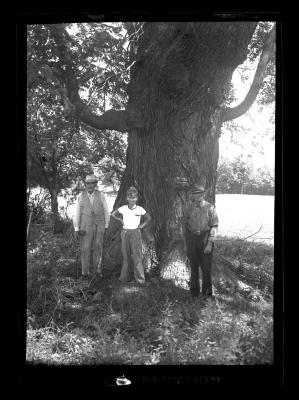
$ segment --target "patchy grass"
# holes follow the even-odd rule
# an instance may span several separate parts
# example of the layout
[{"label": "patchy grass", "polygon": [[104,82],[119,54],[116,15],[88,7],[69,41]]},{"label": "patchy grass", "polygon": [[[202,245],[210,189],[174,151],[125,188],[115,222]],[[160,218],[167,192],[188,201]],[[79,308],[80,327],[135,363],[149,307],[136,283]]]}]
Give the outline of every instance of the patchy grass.
[{"label": "patchy grass", "polygon": [[27,309],[27,361],[33,363],[58,364],[131,364],[137,365],[172,364],[223,364],[227,365],[268,364],[273,363],[272,304],[273,276],[273,247],[260,243],[243,242],[236,240],[217,242],[214,263],[215,302],[204,303],[197,299],[192,299],[188,291],[170,281],[147,277],[151,284],[147,287],[131,284],[123,285],[114,277],[108,274],[102,278],[98,277],[86,282],[79,279],[80,268],[76,245],[70,232],[63,235],[54,235],[45,231],[37,240],[38,246],[28,248]]},{"label": "patchy grass", "polygon": [[247,297],[252,299],[264,298],[271,299],[273,294],[274,274],[274,265],[273,260],[274,250],[273,246],[265,243],[234,240],[227,240],[227,238],[222,242],[220,237],[216,244],[214,258],[214,266],[217,285],[221,280],[221,275],[227,276],[228,272],[228,280],[237,284]]}]

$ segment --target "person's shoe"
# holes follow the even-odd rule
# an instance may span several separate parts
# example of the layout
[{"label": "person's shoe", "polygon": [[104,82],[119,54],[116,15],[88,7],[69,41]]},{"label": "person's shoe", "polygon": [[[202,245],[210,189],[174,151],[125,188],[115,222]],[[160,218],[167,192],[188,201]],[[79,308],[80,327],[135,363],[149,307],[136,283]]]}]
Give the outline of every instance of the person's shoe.
[{"label": "person's shoe", "polygon": [[138,285],[147,287],[150,286],[150,282],[144,281],[139,282],[141,281],[135,283],[139,284]]},{"label": "person's shoe", "polygon": [[95,274],[96,275],[101,278],[103,277],[103,273],[101,271],[97,270]]},{"label": "person's shoe", "polygon": [[206,304],[209,300],[213,302],[217,301],[215,300],[215,296],[211,295],[202,295],[200,299],[202,302]]},{"label": "person's shoe", "polygon": [[134,281],[126,281],[119,278],[118,277],[118,281],[122,284],[127,284],[134,283]]},{"label": "person's shoe", "polygon": [[206,297],[208,298],[207,299],[211,300],[213,302],[217,301],[216,300],[215,296],[214,295],[210,295]]},{"label": "person's shoe", "polygon": [[102,272],[94,271],[92,271],[90,275],[92,278],[102,278],[103,276]]}]

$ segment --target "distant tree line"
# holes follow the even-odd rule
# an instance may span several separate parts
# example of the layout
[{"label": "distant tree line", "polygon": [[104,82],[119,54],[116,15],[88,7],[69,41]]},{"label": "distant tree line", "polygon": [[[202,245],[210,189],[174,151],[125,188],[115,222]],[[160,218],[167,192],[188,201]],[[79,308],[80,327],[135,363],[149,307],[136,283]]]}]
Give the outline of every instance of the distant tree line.
[{"label": "distant tree line", "polygon": [[241,156],[239,156],[232,161],[224,158],[220,159],[217,172],[217,181],[216,192],[219,194],[244,194],[267,195],[274,195],[274,190],[275,186],[274,179],[274,172],[266,165],[255,170],[253,168],[252,164]]}]

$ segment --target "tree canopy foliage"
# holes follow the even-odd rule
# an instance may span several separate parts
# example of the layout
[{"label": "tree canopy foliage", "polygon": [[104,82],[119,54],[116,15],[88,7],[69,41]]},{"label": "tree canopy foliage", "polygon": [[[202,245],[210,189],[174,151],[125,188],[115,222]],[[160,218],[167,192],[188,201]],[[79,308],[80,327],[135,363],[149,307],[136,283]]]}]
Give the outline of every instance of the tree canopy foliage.
[{"label": "tree canopy foliage", "polygon": [[[64,83],[61,79],[61,69],[57,60],[55,43],[49,36],[48,29],[42,25],[36,25],[28,27],[28,87],[27,130],[28,134],[29,180],[43,187],[48,188],[56,182],[58,191],[69,186],[77,179],[88,173],[102,161],[102,166],[105,171],[105,164],[103,160],[113,161],[118,172],[123,168],[125,160],[125,145],[124,140],[117,132],[111,133],[103,130],[100,135],[92,127],[85,125],[79,126],[78,121],[72,114],[72,106],[67,97]],[[76,48],[76,41],[70,46],[73,62],[77,66],[82,85],[81,89],[86,98],[89,107],[100,112],[105,110],[105,95],[109,95],[114,84],[111,80],[106,84],[102,93],[103,103],[99,102],[99,75],[103,69],[98,66],[97,51],[101,46],[105,48],[105,43],[99,32],[91,26],[87,27],[81,23],[76,37],[78,44]],[[114,104],[121,107],[123,99],[121,93],[113,98]],[[93,41],[89,44],[88,39],[92,32]],[[93,47],[92,57],[88,56]],[[81,42],[84,34],[84,46]],[[93,60],[97,61],[97,65],[93,64]],[[109,70],[104,72],[112,75]],[[56,173],[55,182],[52,179]]]},{"label": "tree canopy foliage", "polygon": [[[39,53],[43,58],[28,60],[28,86],[32,88],[40,83],[43,76],[51,85],[51,90],[57,93],[64,103],[66,112],[75,112],[76,106],[78,112],[84,108],[88,107],[89,115],[81,120],[94,125],[100,121],[94,119],[90,113],[95,113],[94,117],[106,111],[107,99],[108,95],[111,109],[120,110],[125,108],[128,94],[127,90],[130,77],[130,67],[137,62],[135,45],[138,39],[142,35],[144,23],[120,23],[88,23],[49,25],[36,25],[31,28],[31,35],[33,43],[29,43],[29,52]],[[275,53],[270,51],[262,76],[259,77],[258,92],[254,94],[260,104],[268,104],[274,101],[275,91]],[[272,22],[259,22],[249,45],[248,61],[252,64],[260,57],[268,40],[271,48],[274,39],[268,39],[274,34]],[[124,126],[120,127],[116,122],[114,126],[122,131],[127,126],[123,120]],[[226,104],[234,100],[233,92],[227,98]],[[244,71],[250,67],[245,63],[239,68]],[[109,127],[107,119],[102,122]]]},{"label": "tree canopy foliage", "polygon": [[[54,41],[50,38],[48,29],[42,25],[28,26],[28,48],[27,65],[28,69],[27,84],[27,180],[30,187],[40,186],[50,191],[53,202],[57,201],[57,195],[85,176],[97,170],[100,175],[105,173],[112,168],[118,178],[124,169],[125,159],[125,140],[117,131],[111,132],[104,130],[99,134],[93,127],[79,123],[72,113],[72,106],[66,94],[65,84],[61,78],[61,66],[57,64],[56,46]],[[111,76],[114,67],[113,63],[105,73],[111,78],[105,84],[101,94],[102,102],[98,101],[100,86],[100,77],[103,77],[103,69],[99,65],[96,49],[106,48],[99,31],[90,26],[81,23],[75,40],[70,45],[73,63],[78,66],[82,95],[86,97],[88,107],[100,112],[105,111],[107,98],[111,98],[110,94],[115,84]],[[124,99],[121,87],[113,98],[113,106],[117,108],[122,106]],[[89,44],[88,40],[90,34],[93,39]],[[92,57],[88,56],[92,48]],[[108,56],[103,56],[106,63]],[[84,44],[81,43],[84,36]]]}]

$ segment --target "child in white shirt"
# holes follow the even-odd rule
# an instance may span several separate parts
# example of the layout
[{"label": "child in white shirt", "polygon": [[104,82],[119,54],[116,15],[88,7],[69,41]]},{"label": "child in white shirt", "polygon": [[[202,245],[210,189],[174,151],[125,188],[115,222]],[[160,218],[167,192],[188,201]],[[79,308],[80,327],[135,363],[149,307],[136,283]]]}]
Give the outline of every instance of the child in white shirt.
[{"label": "child in white shirt", "polygon": [[[129,260],[131,254],[134,266],[134,275],[135,281],[141,284],[145,283],[144,269],[142,263],[142,248],[141,229],[147,225],[151,218],[144,208],[141,207],[136,204],[138,199],[138,192],[134,187],[130,187],[127,191],[127,200],[128,204],[121,207],[111,213],[110,215],[122,223],[123,227],[121,234],[121,245],[123,260],[121,274],[119,280],[126,283],[129,279]],[[145,221],[140,224],[141,218],[144,216]],[[122,215],[122,219],[116,216],[118,214]]]}]

